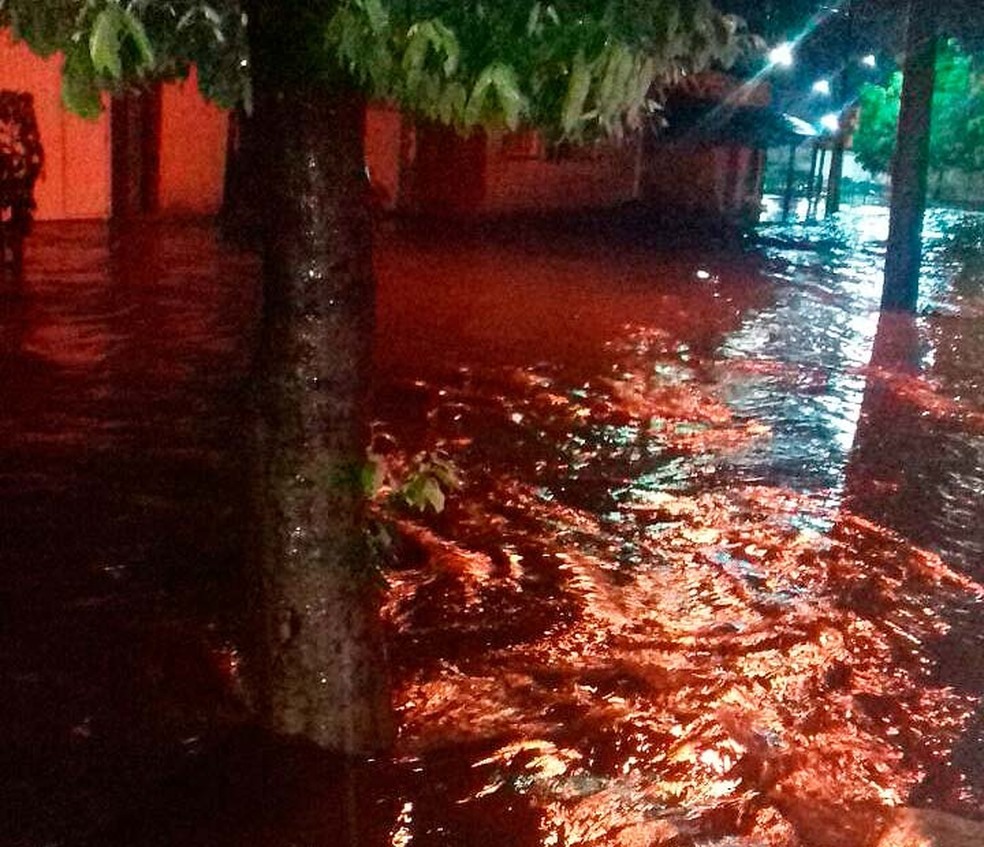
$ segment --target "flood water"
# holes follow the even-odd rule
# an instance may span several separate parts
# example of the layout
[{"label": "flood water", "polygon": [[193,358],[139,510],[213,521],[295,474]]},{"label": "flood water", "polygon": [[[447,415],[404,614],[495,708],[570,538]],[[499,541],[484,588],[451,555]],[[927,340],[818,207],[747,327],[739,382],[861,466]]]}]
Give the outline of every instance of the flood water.
[{"label": "flood water", "polygon": [[243,556],[244,415],[259,288],[255,261],[218,243],[207,225],[159,224],[123,233],[94,224],[40,224],[30,244],[24,285],[0,298],[0,845],[341,845],[545,847],[868,847],[899,810],[907,806],[984,819],[984,507],[984,219],[952,212],[930,213],[923,299],[918,318],[877,314],[887,212],[866,207],[824,224],[763,224],[757,242],[667,246],[637,222],[497,227],[446,234],[383,225],[377,241],[379,292],[374,412],[377,437],[397,469],[421,452],[449,456],[463,480],[440,515],[379,507],[392,532],[386,611],[400,739],[391,757],[343,762],[250,730],[236,691],[238,578]]}]

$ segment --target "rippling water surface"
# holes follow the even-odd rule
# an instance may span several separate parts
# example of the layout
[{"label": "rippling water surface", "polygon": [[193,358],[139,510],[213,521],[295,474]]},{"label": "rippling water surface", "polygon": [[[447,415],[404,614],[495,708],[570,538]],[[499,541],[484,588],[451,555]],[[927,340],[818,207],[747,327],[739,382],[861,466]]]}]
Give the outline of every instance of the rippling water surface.
[{"label": "rippling water surface", "polygon": [[928,807],[969,819],[984,817],[984,763],[980,751],[984,454],[984,225],[971,215],[933,213],[920,317],[877,314],[887,215],[872,207],[823,225],[764,225],[757,244],[666,248],[638,227],[504,228],[449,236],[380,232],[376,415],[395,464],[423,450],[447,453],[464,480],[439,516],[386,511],[396,531],[387,608],[401,738],[392,758],[340,764],[242,731],[233,684],[237,641],[227,616],[241,553],[242,409],[258,297],[254,263],[217,246],[205,227],[154,227],[116,242],[99,226],[39,226],[22,292],[0,300],[0,528],[3,532],[0,641],[1,805],[15,811],[10,843],[514,845],[788,845],[871,845],[899,807]]}]

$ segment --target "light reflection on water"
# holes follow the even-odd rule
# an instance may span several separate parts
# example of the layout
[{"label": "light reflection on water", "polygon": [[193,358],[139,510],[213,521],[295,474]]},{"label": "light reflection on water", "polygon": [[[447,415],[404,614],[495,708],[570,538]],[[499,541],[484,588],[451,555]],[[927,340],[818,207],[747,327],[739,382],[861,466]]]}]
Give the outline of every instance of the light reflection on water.
[{"label": "light reflection on water", "polygon": [[[759,246],[658,250],[645,232],[514,233],[433,241],[387,230],[380,238],[377,415],[407,455],[440,447],[458,463],[466,483],[439,517],[399,514],[387,609],[402,734],[394,757],[346,767],[358,790],[321,763],[275,751],[232,753],[176,801],[130,814],[123,838],[98,843],[237,844],[341,843],[411,845],[729,845],[861,845],[892,805],[927,805],[978,818],[984,811],[981,693],[984,429],[984,307],[974,219],[942,212],[930,216],[927,285],[918,319],[878,320],[878,288],[885,215],[812,225],[766,226]],[[96,773],[101,806],[128,806],[147,769],[124,758],[106,740],[178,739],[196,774],[200,742],[222,721],[214,664],[238,656],[222,628],[223,580],[207,602],[191,589],[240,557],[241,459],[235,443],[255,310],[255,268],[194,229],[150,232],[110,255],[92,237],[50,234],[34,251],[28,297],[2,302],[2,523],[9,634],[0,644],[0,674],[14,692],[1,722],[24,749],[110,749]],[[92,821],[90,805],[43,781],[51,815]],[[252,767],[260,775],[238,794],[225,784]]]},{"label": "light reflection on water", "polygon": [[[942,392],[932,312],[951,295],[945,275],[930,276],[924,317],[898,326],[878,319],[879,265],[885,218],[869,228],[840,224],[766,229],[770,294],[696,339],[684,314],[705,308],[699,296],[678,305],[675,321],[632,322],[608,346],[609,364],[573,379],[559,367],[497,372],[475,367],[453,399],[458,411],[479,407],[466,427],[468,447],[455,453],[472,484],[435,528],[453,541],[458,559],[445,546],[438,568],[399,572],[390,613],[400,635],[411,645],[401,686],[406,747],[424,757],[451,744],[481,749],[471,771],[485,776],[458,791],[457,802],[486,815],[495,798],[522,796],[541,813],[539,831],[516,843],[592,844],[689,844],[730,837],[733,844],[864,844],[895,806],[928,802],[969,816],[980,813],[979,775],[949,765],[975,715],[980,688],[974,678],[953,678],[953,658],[980,645],[981,635],[951,622],[979,612],[983,593],[976,581],[981,537],[980,393],[955,403]],[[517,567],[496,571],[496,550],[522,550]],[[950,344],[977,355],[970,325]],[[736,296],[726,270],[717,276],[720,294]],[[447,447],[440,426],[427,435]]]}]

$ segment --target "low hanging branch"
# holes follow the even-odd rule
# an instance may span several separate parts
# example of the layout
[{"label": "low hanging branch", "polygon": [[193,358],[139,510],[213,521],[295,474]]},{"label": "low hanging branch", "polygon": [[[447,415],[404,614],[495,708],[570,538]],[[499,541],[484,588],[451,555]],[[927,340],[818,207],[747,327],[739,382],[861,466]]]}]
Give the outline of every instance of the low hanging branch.
[{"label": "low hanging branch", "polygon": [[728,65],[741,49],[742,23],[736,18],[719,14],[706,0],[656,3],[496,3],[494,10],[485,3],[450,3],[439,0],[414,4],[412,18],[403,3],[384,4],[382,0],[349,0],[341,5],[329,25],[329,39],[344,64],[374,95],[462,129],[499,122],[515,130],[521,123],[545,128],[562,137],[576,139],[601,133],[616,134],[637,126],[649,106],[648,96],[655,82],[670,82],[681,74],[701,70],[714,61]]},{"label": "low hanging branch", "polygon": [[203,95],[225,107],[250,102],[250,82],[246,36],[246,18],[235,0],[214,0],[208,4],[191,0],[128,0],[0,0],[0,27],[10,26],[15,38],[24,41],[32,51],[43,56],[62,54],[62,100],[68,110],[92,119],[102,111],[101,91],[118,92],[154,81],[186,78],[192,65],[196,66]]},{"label": "low hanging branch", "polygon": [[[649,98],[654,87],[715,64],[726,67],[753,42],[739,18],[719,13],[708,0],[665,0],[658,2],[559,0],[553,3],[525,0],[454,2],[447,0],[340,0],[324,21],[323,62],[345,68],[371,96],[392,101],[410,111],[465,131],[479,125],[534,126],[557,138],[577,140],[634,129],[654,105]],[[148,0],[0,0],[0,25],[11,24],[15,35],[41,54],[63,53],[64,101],[68,109],[89,117],[100,113],[100,91],[114,91],[152,79],[184,77],[195,64],[203,94],[225,106],[250,102],[251,80],[246,34],[247,18],[236,1]]]}]

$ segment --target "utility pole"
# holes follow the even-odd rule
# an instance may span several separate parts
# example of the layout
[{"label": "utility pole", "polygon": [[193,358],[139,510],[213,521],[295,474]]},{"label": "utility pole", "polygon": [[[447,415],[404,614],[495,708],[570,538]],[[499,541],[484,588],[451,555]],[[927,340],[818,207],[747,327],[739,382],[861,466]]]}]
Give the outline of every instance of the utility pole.
[{"label": "utility pole", "polygon": [[834,87],[835,103],[840,104],[838,128],[832,139],[831,157],[825,208],[825,216],[838,213],[840,204],[844,154],[848,134],[850,130],[847,124],[847,103],[852,94],[854,53],[855,49],[852,10],[852,3],[848,2],[845,7],[846,23],[846,46],[844,52],[844,65],[840,74],[835,78]]},{"label": "utility pole", "polygon": [[914,312],[916,307],[922,248],[922,229],[926,198],[929,145],[937,36],[934,6],[932,0],[909,0],[905,60],[896,146],[891,168],[891,196],[889,238],[887,243],[882,308]]}]

